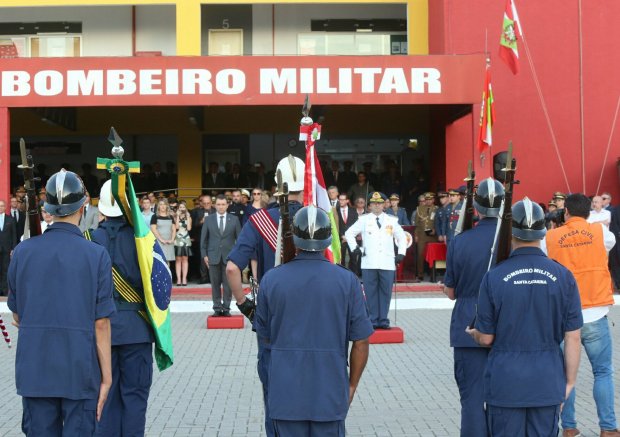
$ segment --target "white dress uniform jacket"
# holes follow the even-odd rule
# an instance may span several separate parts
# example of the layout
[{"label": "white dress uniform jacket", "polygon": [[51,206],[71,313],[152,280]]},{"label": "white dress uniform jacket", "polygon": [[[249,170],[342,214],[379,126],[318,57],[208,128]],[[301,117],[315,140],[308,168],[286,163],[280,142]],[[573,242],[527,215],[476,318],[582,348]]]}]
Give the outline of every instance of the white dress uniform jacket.
[{"label": "white dress uniform jacket", "polygon": [[[361,234],[363,244],[362,253],[365,254],[361,259],[361,269],[370,269],[395,270],[395,265],[394,242],[396,241],[399,254],[405,255],[406,251],[406,236],[402,228],[398,223],[398,218],[384,213],[378,216],[374,214],[370,213],[362,216],[345,232],[345,238],[352,252],[357,248],[356,235]],[[377,216],[379,218],[380,228],[377,223]]]}]

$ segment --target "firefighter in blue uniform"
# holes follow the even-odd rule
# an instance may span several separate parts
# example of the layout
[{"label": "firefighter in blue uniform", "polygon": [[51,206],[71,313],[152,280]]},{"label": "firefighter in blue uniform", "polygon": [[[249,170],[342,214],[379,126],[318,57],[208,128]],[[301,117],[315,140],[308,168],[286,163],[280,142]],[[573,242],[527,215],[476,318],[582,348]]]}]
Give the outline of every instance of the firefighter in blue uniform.
[{"label": "firefighter in blue uniform", "polygon": [[460,215],[463,204],[463,197],[466,191],[465,186],[461,186],[457,189],[452,189],[448,191],[450,202],[446,208],[447,221],[446,228],[445,241],[448,246],[453,239]]},{"label": "firefighter in blue uniform", "polygon": [[451,299],[456,301],[451,318],[450,333],[450,346],[454,348],[454,376],[459,389],[461,406],[461,437],[483,437],[487,435],[482,378],[488,354],[488,349],[480,347],[466,334],[465,329],[473,320],[480,284],[488,269],[501,204],[504,197],[504,190],[502,184],[492,178],[488,178],[480,183],[474,198],[474,206],[482,219],[474,228],[456,236],[448,247],[446,271],[444,282],[444,293]]},{"label": "firefighter in blue uniform", "polygon": [[436,212],[435,217],[435,232],[438,238],[438,242],[444,242],[445,244],[448,222],[448,210],[449,206],[448,199],[448,192],[444,191],[439,191],[438,196],[440,203]]},{"label": "firefighter in blue uniform", "polygon": [[133,228],[125,220],[118,204],[113,199],[110,179],[102,185],[98,207],[105,219],[96,230],[85,232],[85,236],[105,248],[110,255],[115,270],[114,281],[114,301],[117,311],[110,319],[112,328],[112,369],[113,383],[103,413],[102,419],[97,426],[96,435],[103,437],[144,436],[147,404],[152,378],[153,367],[152,344],[154,340],[154,332],[144,317],[138,313],[146,311],[143,303],[132,303],[123,297],[128,289],[137,294],[144,300],[142,281],[138,262]]},{"label": "firefighter in blue uniform", "polygon": [[[557,436],[560,407],[574,386],[580,357],[580,330],[583,324],[580,298],[576,282],[571,272],[560,264],[546,257],[540,248],[540,242],[546,234],[545,217],[541,207],[526,197],[512,207],[512,252],[509,258],[488,272],[481,283],[475,329],[466,329],[481,346],[491,347],[484,376],[484,388],[489,430],[494,437]],[[560,346],[564,341],[564,353]]]},{"label": "firefighter in blue uniform", "polygon": [[[236,300],[239,310],[252,321],[256,303],[246,297],[243,291],[241,279],[241,273],[248,265],[251,259],[258,259],[258,281],[260,281],[265,273],[274,267],[276,259],[276,252],[278,228],[280,217],[280,210],[276,208],[260,210],[252,215],[248,221],[243,227],[235,245],[229,254],[226,271],[227,276],[233,296]],[[290,155],[279,162],[276,171],[280,171],[283,183],[287,182],[289,191],[289,211],[291,219],[302,206],[305,168],[305,163],[300,159]],[[258,337],[258,374],[262,384],[265,404],[265,428],[267,436],[272,437],[276,435],[273,424],[269,416],[267,400],[268,378],[267,370],[269,363],[269,346]]]},{"label": "firefighter in blue uniform", "polygon": [[36,437],[59,436],[92,437],[112,382],[110,359],[110,317],[115,311],[112,295],[112,268],[110,258],[104,249],[84,239],[78,227],[86,198],[84,185],[78,175],[63,169],[50,177],[46,186],[45,210],[54,216],[54,224],[48,227],[44,234],[24,241],[15,248],[11,261],[8,278],[10,291],[8,304],[20,332],[15,366],[17,393],[23,397],[22,431],[28,436]]},{"label": "firefighter in blue uniform", "polygon": [[[258,336],[270,343],[271,351],[267,401],[278,437],[345,437],[345,419],[368,358],[368,338],[373,331],[365,305],[360,283],[354,274],[340,265],[331,264],[322,253],[331,244],[331,228],[328,214],[313,205],[298,211],[293,221],[293,238],[298,254],[292,261],[271,270],[263,277],[256,311],[255,326]],[[350,354],[350,372],[347,372],[347,357],[349,342],[353,342]]]}]

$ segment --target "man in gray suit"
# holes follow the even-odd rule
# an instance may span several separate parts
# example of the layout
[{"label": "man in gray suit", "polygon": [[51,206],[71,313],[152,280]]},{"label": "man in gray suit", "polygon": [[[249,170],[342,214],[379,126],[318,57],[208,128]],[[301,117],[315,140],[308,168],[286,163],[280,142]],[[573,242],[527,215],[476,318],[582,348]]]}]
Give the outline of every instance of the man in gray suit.
[{"label": "man in gray suit", "polygon": [[99,211],[97,207],[91,204],[91,198],[88,192],[86,192],[86,198],[83,215],[82,216],[79,223],[79,228],[81,232],[91,229],[97,229],[99,224]]},{"label": "man in gray suit", "polygon": [[[232,249],[241,230],[240,222],[235,216],[227,213],[228,203],[225,195],[218,195],[215,204],[216,214],[211,214],[205,218],[201,232],[201,254],[208,269],[211,280],[214,316],[230,316],[230,304],[232,295],[226,275],[226,260],[229,253]],[[224,289],[223,298],[221,288],[222,284]]]}]

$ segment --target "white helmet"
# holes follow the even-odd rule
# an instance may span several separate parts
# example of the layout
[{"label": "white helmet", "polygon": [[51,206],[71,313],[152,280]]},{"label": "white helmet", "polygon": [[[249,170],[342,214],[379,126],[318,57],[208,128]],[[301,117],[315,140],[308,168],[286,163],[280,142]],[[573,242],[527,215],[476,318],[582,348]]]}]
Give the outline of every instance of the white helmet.
[{"label": "white helmet", "polygon": [[100,196],[98,204],[98,208],[101,213],[102,214],[107,217],[119,217],[123,215],[122,211],[114,198],[112,194],[112,187],[111,189],[112,180],[107,180],[103,185],[100,191]]},{"label": "white helmet", "polygon": [[300,159],[289,154],[288,156],[279,161],[276,170],[276,184],[277,182],[277,174],[279,170],[282,175],[282,182],[288,183],[288,190],[291,192],[298,192],[304,190],[305,166],[304,162]]}]

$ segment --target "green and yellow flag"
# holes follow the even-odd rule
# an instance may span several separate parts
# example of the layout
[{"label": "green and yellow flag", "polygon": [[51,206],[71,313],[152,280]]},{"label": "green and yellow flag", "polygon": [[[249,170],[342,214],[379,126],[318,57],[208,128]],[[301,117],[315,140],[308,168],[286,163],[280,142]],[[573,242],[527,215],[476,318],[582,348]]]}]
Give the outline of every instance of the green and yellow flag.
[{"label": "green and yellow flag", "polygon": [[173,364],[173,354],[171,324],[169,311],[169,307],[172,287],[172,276],[164,253],[143,218],[140,210],[131,179],[130,173],[139,173],[139,162],[127,162],[122,159],[123,151],[121,139],[112,127],[108,140],[115,146],[112,150],[113,159],[97,158],[97,169],[106,169],[111,175],[113,197],[118,202],[127,222],[133,226],[139,266],[141,273],[147,317],[155,333],[155,358],[159,371],[165,370]]}]

